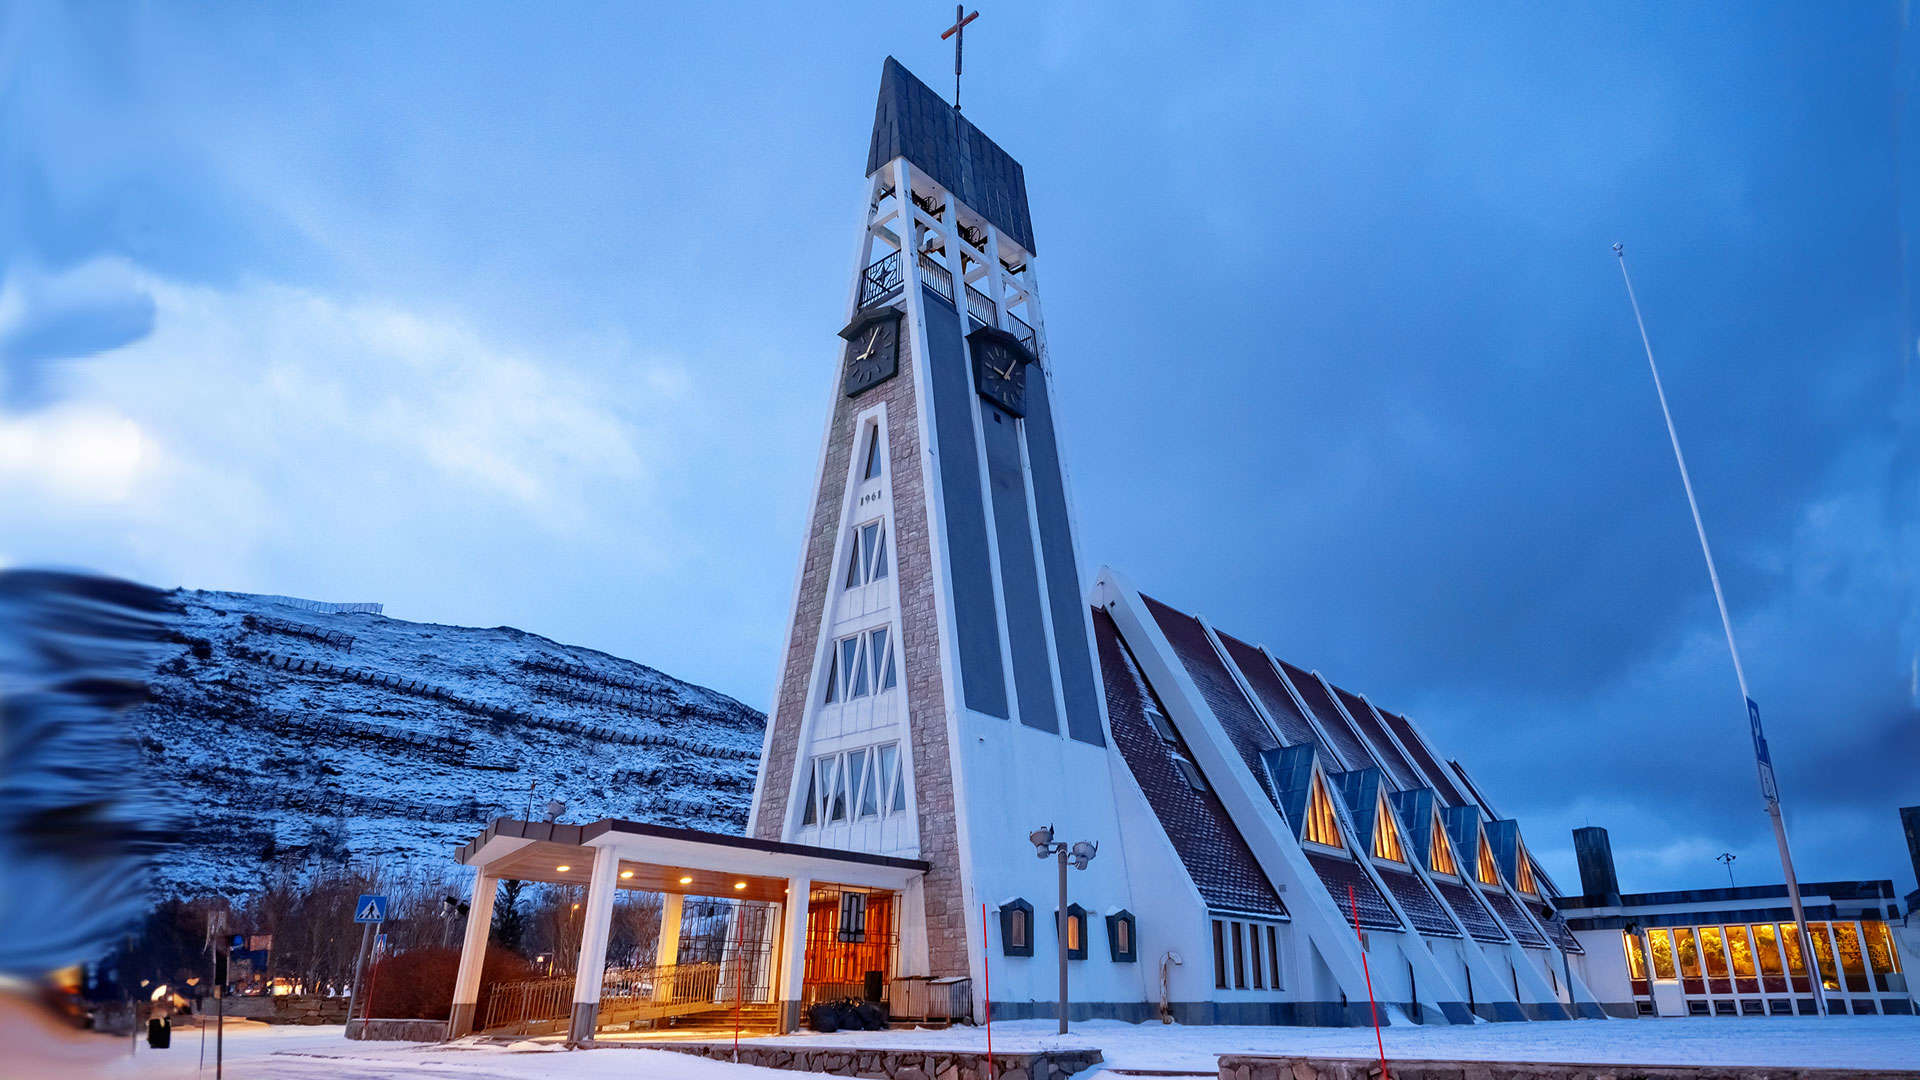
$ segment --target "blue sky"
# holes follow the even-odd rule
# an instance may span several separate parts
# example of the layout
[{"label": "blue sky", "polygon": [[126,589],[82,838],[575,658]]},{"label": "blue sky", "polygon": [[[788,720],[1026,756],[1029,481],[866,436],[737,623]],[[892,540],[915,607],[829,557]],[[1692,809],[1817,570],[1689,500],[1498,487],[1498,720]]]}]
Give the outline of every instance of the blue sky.
[{"label": "blue sky", "polygon": [[[1523,826],[1564,887],[1576,887],[1567,829],[1608,825],[1629,890],[1713,884],[1729,848],[1742,882],[1778,877],[1731,671],[1609,242],[1625,240],[1777,758],[1805,876],[1910,880],[1893,808],[1920,801],[1920,397],[1915,368],[1914,33],[1894,2],[1845,5],[1329,5],[991,6],[969,32],[967,113],[1026,165],[1084,557],[1420,721]],[[640,660],[764,706],[769,699],[831,385],[879,63],[891,52],[937,87],[949,86],[945,3],[810,7],[406,5],[0,5],[0,501],[0,563],[81,565],[154,583],[382,601],[399,618],[523,628]]]}]

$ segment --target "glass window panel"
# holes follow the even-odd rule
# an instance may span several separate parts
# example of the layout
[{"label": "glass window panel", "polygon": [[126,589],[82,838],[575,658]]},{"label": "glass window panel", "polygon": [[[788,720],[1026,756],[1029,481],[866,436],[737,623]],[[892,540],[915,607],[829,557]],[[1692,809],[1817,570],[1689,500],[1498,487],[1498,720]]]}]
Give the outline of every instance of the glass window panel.
[{"label": "glass window panel", "polygon": [[1483,834],[1480,839],[1477,872],[1477,877],[1480,882],[1490,885],[1497,885],[1500,881],[1497,867],[1490,846]]},{"label": "glass window panel", "polygon": [[905,812],[906,804],[904,793],[904,767],[896,769],[893,782],[891,812]]},{"label": "glass window panel", "polygon": [[1402,863],[1406,861],[1403,847],[1388,804],[1383,796],[1377,807],[1372,853],[1376,857],[1397,863]]},{"label": "glass window panel", "polygon": [[1084,922],[1080,917],[1070,913],[1066,919],[1067,941],[1069,951],[1076,951],[1082,948],[1081,938]]},{"label": "glass window panel", "polygon": [[825,786],[827,790],[827,808],[826,821],[831,822],[846,821],[847,805],[844,770],[841,755],[835,755],[827,760],[827,774]]},{"label": "glass window panel", "polygon": [[886,538],[884,529],[880,529],[875,540],[870,561],[871,569],[870,580],[880,580],[886,578],[888,574],[888,564],[886,546]]},{"label": "glass window panel", "polygon": [[1234,984],[1236,989],[1245,989],[1247,985],[1243,947],[1243,924],[1235,920],[1231,925],[1231,933],[1233,954]]},{"label": "glass window panel", "polygon": [[1258,925],[1249,923],[1247,927],[1249,950],[1249,965],[1252,977],[1252,988],[1257,990],[1265,989],[1264,978],[1264,965],[1262,961],[1260,929]]},{"label": "glass window panel", "polygon": [[864,475],[864,479],[875,479],[881,476],[881,459],[879,451],[879,433],[877,423],[871,434],[867,454]]},{"label": "glass window panel", "polygon": [[1014,947],[1023,948],[1027,945],[1028,929],[1028,913],[1022,909],[1014,909],[1009,920],[1011,943]]},{"label": "glass window panel", "polygon": [[859,649],[859,640],[857,636],[840,640],[839,644],[840,652],[840,676],[845,697],[849,699],[860,695],[853,688],[853,674]]},{"label": "glass window panel", "polygon": [[856,817],[863,819],[877,815],[876,792],[877,783],[870,775],[870,752],[864,749],[849,755],[849,789],[856,799]]},{"label": "glass window panel", "polygon": [[1712,978],[1725,979],[1728,975],[1727,959],[1720,926],[1699,928],[1702,950],[1705,960],[1706,974]]},{"label": "glass window panel", "polygon": [[1648,930],[1649,947],[1655,978],[1670,980],[1677,977],[1675,968],[1673,943],[1670,931],[1663,929]]},{"label": "glass window panel", "polygon": [[1750,978],[1756,975],[1754,955],[1744,926],[1727,926],[1726,931],[1726,940],[1732,971],[1737,977]]},{"label": "glass window panel", "polygon": [[863,641],[864,635],[849,639],[855,653],[853,669],[848,681],[848,695],[849,699],[867,696],[871,693],[868,658],[865,649],[860,647]]},{"label": "glass window panel", "polygon": [[1622,937],[1630,978],[1636,980],[1643,980],[1647,978],[1645,958],[1641,949],[1639,939],[1635,934],[1623,932]]},{"label": "glass window panel", "polygon": [[1776,927],[1774,924],[1756,924],[1750,927],[1755,939],[1755,952],[1761,974],[1768,976],[1780,976],[1783,972]]},{"label": "glass window panel", "polygon": [[869,652],[875,671],[876,692],[893,688],[896,684],[892,651],[889,646],[889,634],[887,628],[883,627],[873,630],[870,635]]},{"label": "glass window panel", "polygon": [[1129,919],[1122,918],[1115,921],[1117,949],[1123,956],[1131,952],[1131,924]]},{"label": "glass window panel", "polygon": [[1692,928],[1675,928],[1674,936],[1681,975],[1685,978],[1700,978],[1701,974],[1697,941]]},{"label": "glass window panel", "polygon": [[1531,896],[1538,895],[1539,891],[1533,875],[1531,861],[1523,845],[1518,850],[1516,887],[1522,892]]},{"label": "glass window panel", "polygon": [[824,698],[824,702],[831,703],[840,701],[840,680],[838,676],[839,663],[836,656],[830,654],[828,662],[828,681]]},{"label": "glass window panel", "polygon": [[881,792],[882,811],[889,813],[898,808],[892,806],[891,794],[898,782],[898,750],[896,744],[888,743],[878,749],[878,764],[876,780]]},{"label": "glass window panel", "polygon": [[1781,944],[1784,948],[1790,974],[1797,976],[1805,976],[1807,971],[1802,950],[1802,940],[1795,924],[1778,924]]},{"label": "glass window panel", "polygon": [[1874,972],[1886,974],[1899,972],[1897,951],[1894,947],[1887,923],[1876,921],[1862,923],[1865,936],[1867,953]]},{"label": "glass window panel", "polygon": [[845,587],[849,589],[864,584],[862,551],[857,530],[850,544],[849,561],[846,577]]},{"label": "glass window panel", "polygon": [[1274,989],[1282,989],[1277,942],[1277,933],[1275,927],[1269,925],[1266,929],[1268,948],[1270,987]]},{"label": "glass window panel", "polygon": [[1861,991],[1869,989],[1861,948],[1861,944],[1856,924],[1849,922],[1833,924],[1841,970],[1846,974],[1850,990]]},{"label": "glass window panel", "polygon": [[1437,873],[1459,875],[1459,870],[1445,837],[1445,832],[1437,813],[1431,826],[1429,861],[1431,870]]},{"label": "glass window panel", "polygon": [[1216,988],[1223,989],[1227,988],[1227,972],[1223,925],[1222,920],[1212,920],[1214,965]]},{"label": "glass window panel", "polygon": [[1322,779],[1315,774],[1310,794],[1305,837],[1308,841],[1336,847],[1343,846],[1333,806]]},{"label": "glass window panel", "polygon": [[1823,986],[1828,989],[1839,989],[1831,944],[1826,922],[1808,923],[1809,931],[1812,937],[1814,955]]},{"label": "glass window panel", "polygon": [[803,812],[802,825],[815,825],[818,820],[818,766],[816,761],[815,768],[809,769],[809,773]]}]

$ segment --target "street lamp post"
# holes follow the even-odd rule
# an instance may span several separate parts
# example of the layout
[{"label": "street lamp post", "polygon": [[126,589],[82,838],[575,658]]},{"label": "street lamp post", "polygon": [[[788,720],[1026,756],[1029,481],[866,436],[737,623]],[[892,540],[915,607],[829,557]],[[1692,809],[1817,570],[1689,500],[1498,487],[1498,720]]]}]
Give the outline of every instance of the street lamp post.
[{"label": "street lamp post", "polygon": [[1070,862],[1076,869],[1085,870],[1097,853],[1098,841],[1080,841],[1069,845],[1063,842],[1055,842],[1053,826],[1049,825],[1031,833],[1029,839],[1034,844],[1038,858],[1056,857],[1058,867],[1058,902],[1056,924],[1058,951],[1059,995],[1059,1034],[1067,1034],[1069,997],[1068,938],[1070,918],[1068,906],[1067,870]]}]

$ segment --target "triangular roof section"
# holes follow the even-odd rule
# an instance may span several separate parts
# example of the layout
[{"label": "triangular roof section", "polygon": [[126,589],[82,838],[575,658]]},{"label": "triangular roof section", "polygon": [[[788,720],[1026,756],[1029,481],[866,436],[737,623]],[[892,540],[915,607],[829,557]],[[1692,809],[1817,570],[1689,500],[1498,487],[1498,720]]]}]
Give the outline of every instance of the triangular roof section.
[{"label": "triangular roof section", "polygon": [[[1209,788],[1176,731],[1162,732],[1152,719],[1149,711],[1166,712],[1109,613],[1095,607],[1092,619],[1114,744],[1204,902],[1210,909],[1286,919],[1287,909],[1216,794]],[[1197,789],[1186,776],[1182,758],[1202,784]]]}]

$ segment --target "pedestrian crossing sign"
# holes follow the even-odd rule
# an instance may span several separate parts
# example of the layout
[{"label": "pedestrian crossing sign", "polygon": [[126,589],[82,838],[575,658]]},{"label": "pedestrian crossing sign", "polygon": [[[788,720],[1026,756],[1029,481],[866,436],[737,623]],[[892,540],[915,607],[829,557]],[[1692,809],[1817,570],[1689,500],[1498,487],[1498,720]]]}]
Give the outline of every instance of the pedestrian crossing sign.
[{"label": "pedestrian crossing sign", "polygon": [[356,903],[354,921],[358,923],[381,923],[385,921],[388,899],[385,894],[360,894]]}]

